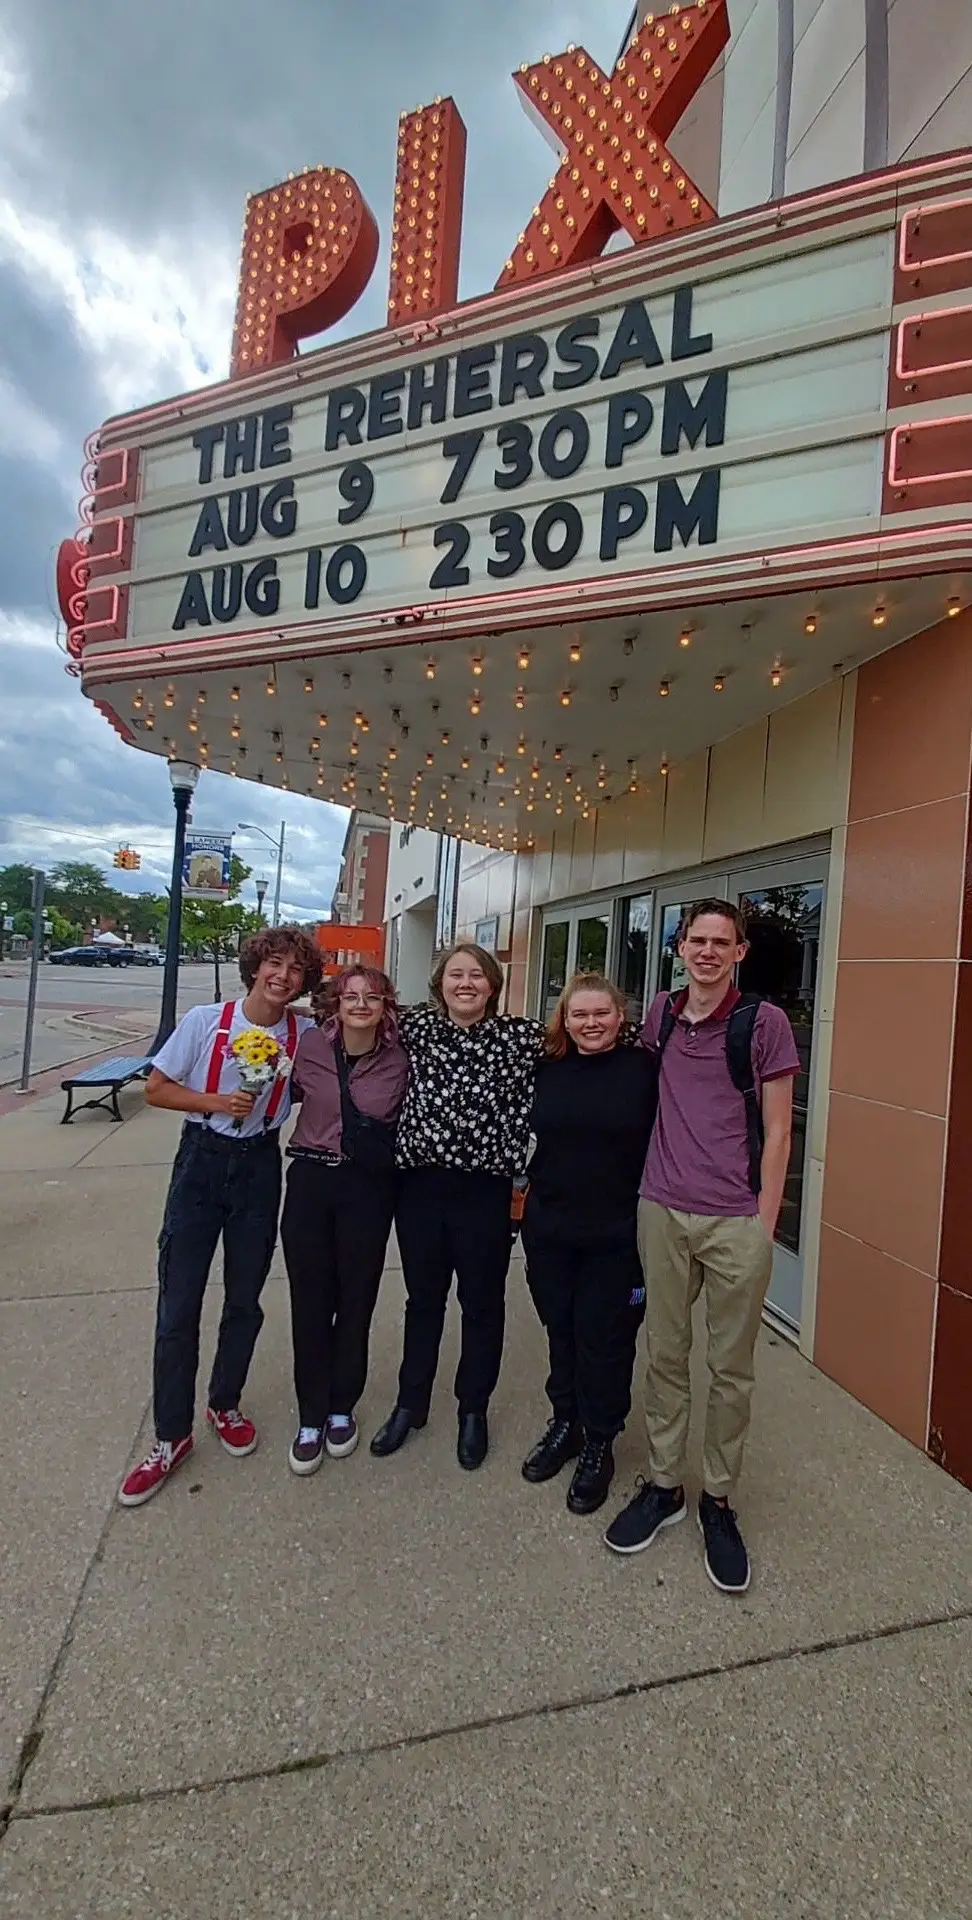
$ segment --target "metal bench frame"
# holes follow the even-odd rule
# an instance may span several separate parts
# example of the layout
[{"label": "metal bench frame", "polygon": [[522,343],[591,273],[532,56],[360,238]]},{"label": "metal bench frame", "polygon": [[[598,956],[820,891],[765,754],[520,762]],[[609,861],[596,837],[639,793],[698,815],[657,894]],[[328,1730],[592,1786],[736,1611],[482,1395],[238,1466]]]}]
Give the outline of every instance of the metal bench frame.
[{"label": "metal bench frame", "polygon": [[[122,1122],[124,1118],[118,1103],[118,1095],[121,1089],[138,1080],[145,1080],[151,1070],[152,1061],[146,1058],[124,1072],[113,1076],[110,1070],[117,1063],[106,1061],[101,1068],[94,1068],[75,1077],[62,1080],[61,1089],[67,1093],[67,1104],[60,1124],[69,1124],[76,1111],[103,1107],[110,1102],[112,1110],[110,1116],[113,1121]],[[81,1101],[74,1107],[75,1094],[79,1089],[103,1085],[105,1090],[98,1098]]]}]

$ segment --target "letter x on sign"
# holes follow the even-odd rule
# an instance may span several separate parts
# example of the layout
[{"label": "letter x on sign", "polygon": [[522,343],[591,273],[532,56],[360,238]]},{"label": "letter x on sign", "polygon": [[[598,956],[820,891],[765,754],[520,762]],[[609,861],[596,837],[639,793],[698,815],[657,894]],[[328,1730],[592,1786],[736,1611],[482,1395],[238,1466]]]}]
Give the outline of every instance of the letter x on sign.
[{"label": "letter x on sign", "polygon": [[730,32],[726,0],[693,0],[660,16],[648,14],[609,78],[583,48],[573,47],[513,76],[529,108],[542,121],[565,158],[496,284],[500,288],[599,257],[613,234],[623,228],[636,242],[660,237],[715,218],[715,212],[666,147],[667,140],[728,41]]}]

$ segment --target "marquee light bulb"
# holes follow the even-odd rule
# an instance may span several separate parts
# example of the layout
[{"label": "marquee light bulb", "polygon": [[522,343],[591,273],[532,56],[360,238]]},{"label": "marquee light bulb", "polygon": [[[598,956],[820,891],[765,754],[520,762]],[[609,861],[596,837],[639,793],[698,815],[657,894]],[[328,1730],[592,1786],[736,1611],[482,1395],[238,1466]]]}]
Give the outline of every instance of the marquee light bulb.
[{"label": "marquee light bulb", "polygon": [[267,678],[266,685],[266,694],[273,697],[276,693],[276,684],[275,679],[272,675]]},{"label": "marquee light bulb", "polygon": [[[239,702],[240,698],[240,690],[239,686],[233,686],[230,690],[230,699],[234,702]],[[170,687],[167,692],[173,692]]]},{"label": "marquee light bulb", "polygon": [[469,700],[469,711],[471,715],[476,716],[481,712],[482,703],[478,693]]},{"label": "marquee light bulb", "polygon": [[132,706],[134,711],[140,711],[144,703],[144,697],[141,688],[137,688],[132,699]]},{"label": "marquee light bulb", "polygon": [[425,668],[425,676],[427,680],[432,681],[436,678],[436,665],[431,659],[427,661]]},{"label": "marquee light bulb", "polygon": [[670,682],[666,679],[662,679],[659,684],[658,691],[660,697],[668,697],[670,693]]},{"label": "marquee light bulb", "polygon": [[522,687],[518,687],[514,697],[514,702],[516,709],[522,711],[525,707],[525,692]]},{"label": "marquee light bulb", "polygon": [[874,609],[871,618],[872,626],[877,629],[881,628],[887,623],[887,611],[883,603],[879,603]]},{"label": "marquee light bulb", "polygon": [[518,657],[518,666],[520,670],[526,670],[529,668],[531,656],[529,650],[525,648],[521,648]]},{"label": "marquee light bulb", "polygon": [[777,663],[773,668],[770,675],[772,688],[779,688],[782,681],[782,669]]},{"label": "marquee light bulb", "polygon": [[572,695],[571,690],[565,688],[561,693],[559,697],[560,705],[565,708],[570,707],[572,700]]},{"label": "marquee light bulb", "polygon": [[692,630],[688,627],[684,627],[680,633],[679,638],[679,643],[682,648],[689,648],[692,638]]},{"label": "marquee light bulb", "polygon": [[483,662],[481,656],[473,656],[471,663],[471,668],[472,672],[475,677],[480,677],[483,672]]},{"label": "marquee light bulb", "polygon": [[582,655],[582,649],[579,641],[574,641],[570,646],[568,655],[569,659],[572,664],[577,664],[581,661]]},{"label": "marquee light bulb", "polygon": [[818,630],[818,617],[815,613],[811,613],[806,618],[804,622],[804,632],[809,637],[813,636]]},{"label": "marquee light bulb", "polygon": [[962,606],[961,597],[954,595],[949,598],[947,605],[947,614],[949,618],[954,618],[958,616],[962,610]]},{"label": "marquee light bulb", "polygon": [[[175,693],[173,688],[170,684],[166,689],[164,696],[163,703],[166,708],[171,710],[174,706],[175,702]],[[238,697],[238,689],[235,697]]]},{"label": "marquee light bulb", "polygon": [[314,690],[314,680],[309,676],[304,679],[304,690],[305,694],[312,694]]},{"label": "marquee light bulb", "polygon": [[724,690],[725,680],[724,675],[718,674],[714,677],[713,684],[713,690],[719,694]]}]

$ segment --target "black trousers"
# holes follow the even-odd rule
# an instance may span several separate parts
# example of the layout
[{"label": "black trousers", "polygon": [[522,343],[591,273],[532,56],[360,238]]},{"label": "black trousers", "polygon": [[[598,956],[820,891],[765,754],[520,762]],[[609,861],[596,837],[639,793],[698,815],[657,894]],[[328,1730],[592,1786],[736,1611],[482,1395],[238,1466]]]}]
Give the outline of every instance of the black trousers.
[{"label": "black trousers", "polygon": [[154,1354],[154,1412],[157,1437],[175,1442],[192,1432],[202,1306],[212,1261],[222,1235],[224,1304],[208,1395],[208,1404],[218,1411],[237,1408],[264,1316],[259,1301],[270,1268],[276,1237],[281,1188],[280,1142],[276,1131],[241,1141],[194,1123],[185,1125],[173,1166],[159,1241],[158,1273],[159,1287]]},{"label": "black trousers", "polygon": [[614,1242],[584,1246],[547,1239],[532,1214],[528,1198],[522,1229],[528,1287],[548,1338],[550,1369],[546,1389],[555,1417],[579,1421],[591,1437],[613,1439],[623,1430],[631,1406],[631,1389],[638,1331],[645,1314],[644,1283],[633,1223],[630,1235]]},{"label": "black trousers", "polygon": [[436,1372],[448,1296],[455,1273],[462,1318],[461,1353],[454,1386],[460,1414],[485,1412],[499,1376],[505,1327],[505,1286],[512,1248],[510,1221],[512,1180],[493,1175],[436,1168],[422,1168],[400,1172],[395,1218],[407,1297],[403,1357],[399,1378],[399,1404],[420,1417],[427,1415]]},{"label": "black trousers", "polygon": [[367,1376],[370,1329],[379,1290],[393,1215],[395,1176],[362,1172],[349,1162],[335,1167],[294,1159],[288,1173],[281,1232],[290,1288],[295,1387],[301,1426],[323,1427],[330,1414],[351,1414],[363,1392]]}]

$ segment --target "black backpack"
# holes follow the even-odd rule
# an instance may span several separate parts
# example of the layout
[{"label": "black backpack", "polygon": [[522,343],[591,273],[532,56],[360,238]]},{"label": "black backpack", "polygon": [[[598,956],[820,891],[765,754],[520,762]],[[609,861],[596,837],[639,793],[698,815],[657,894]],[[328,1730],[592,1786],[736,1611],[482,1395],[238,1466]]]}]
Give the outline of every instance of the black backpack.
[{"label": "black backpack", "polygon": [[[761,995],[742,995],[730,1013],[726,1030],[725,1047],[727,1068],[733,1085],[745,1102],[749,1166],[749,1183],[754,1194],[758,1195],[761,1188],[761,1166],[764,1138],[761,1105],[756,1089],[752,1063],[752,1038],[756,1016],[762,1001]],[[662,1011],[657,1046],[659,1069],[662,1055],[676,1024],[675,996],[670,994]]]}]

